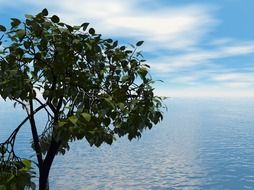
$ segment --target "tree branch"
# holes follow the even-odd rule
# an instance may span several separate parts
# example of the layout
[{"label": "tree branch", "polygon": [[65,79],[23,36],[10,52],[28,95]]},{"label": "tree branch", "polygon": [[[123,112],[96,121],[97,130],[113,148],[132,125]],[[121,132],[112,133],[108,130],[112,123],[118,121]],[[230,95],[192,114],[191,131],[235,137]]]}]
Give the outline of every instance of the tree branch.
[{"label": "tree branch", "polygon": [[[48,115],[52,118],[53,118],[53,116],[48,110],[46,107],[46,105],[44,108]],[[34,99],[41,105],[45,105],[37,98]]]},{"label": "tree branch", "polygon": [[43,163],[42,155],[41,151],[41,147],[39,143],[39,139],[37,130],[35,121],[34,117],[33,108],[33,101],[31,97],[29,101],[30,111],[30,117],[29,117],[31,128],[33,139],[35,149],[38,162],[39,166],[41,167]]},{"label": "tree branch", "polygon": [[24,107],[26,111],[29,116],[29,111],[26,104],[25,103],[21,101],[16,98],[14,100],[18,103],[22,105],[23,109]]},{"label": "tree branch", "polygon": [[[30,113],[18,126],[12,133],[9,137],[4,143],[8,141],[12,141],[10,140],[15,139],[17,134],[20,129],[26,122],[30,117]],[[34,116],[35,114],[46,106],[46,104],[44,104],[34,110],[33,112]]]}]

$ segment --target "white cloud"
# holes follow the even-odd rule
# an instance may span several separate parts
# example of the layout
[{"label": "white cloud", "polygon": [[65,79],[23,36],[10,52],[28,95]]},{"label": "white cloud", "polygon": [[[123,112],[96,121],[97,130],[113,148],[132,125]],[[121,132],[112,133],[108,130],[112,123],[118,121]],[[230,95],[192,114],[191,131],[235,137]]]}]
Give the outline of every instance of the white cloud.
[{"label": "white cloud", "polygon": [[244,82],[254,82],[254,77],[253,79],[254,73],[223,73],[225,74],[221,74],[213,76],[213,80],[217,81],[221,81],[223,82],[227,81]]},{"label": "white cloud", "polygon": [[[52,1],[46,0],[42,1],[20,0],[15,2],[16,6],[23,5],[29,6],[33,5],[40,8],[48,7],[51,13],[58,14],[66,22],[73,24],[79,24],[83,22],[91,22],[91,26],[95,26],[98,32],[110,36],[133,38],[136,40],[145,40],[147,49],[165,48],[185,48],[196,45],[201,41],[203,36],[214,27],[217,22],[211,15],[212,9],[207,6],[196,5],[174,6],[169,6],[165,7],[159,6],[148,10],[144,8],[140,2],[147,3],[151,3],[150,1],[130,0],[126,1],[112,0],[108,0],[104,1],[100,0],[75,0],[71,1],[65,0],[60,0]],[[0,4],[8,5],[10,1],[5,1]],[[159,0],[156,4],[160,4]]]},{"label": "white cloud", "polygon": [[237,88],[238,92],[239,90],[240,89],[244,89],[245,88],[246,89],[247,87],[248,91],[250,87],[253,87],[253,83],[245,82],[237,82],[233,81],[235,82],[229,82],[223,83],[221,84],[228,87]]},{"label": "white cloud", "polygon": [[254,42],[247,42],[249,43],[235,44],[221,47],[211,50],[195,50],[192,52],[178,55],[170,56],[166,56],[150,60],[150,63],[151,67],[159,72],[163,73],[176,72],[182,69],[184,69],[188,68],[202,64],[205,64],[210,61],[217,59],[228,58],[228,57],[241,56],[246,55],[254,53]]},{"label": "white cloud", "polygon": [[253,79],[254,73],[252,72],[246,72],[242,73],[232,72],[230,73],[216,74],[212,76],[210,76],[210,79],[226,87],[243,88],[253,88],[254,86],[254,77]]},{"label": "white cloud", "polygon": [[206,7],[192,6],[187,6],[185,7],[177,7],[165,9],[163,11],[159,10],[155,10],[148,12],[135,13],[135,11],[131,12],[126,12],[125,16],[121,16],[109,19],[105,21],[111,28],[109,32],[115,33],[117,35],[118,30],[127,31],[129,32],[120,35],[132,36],[136,38],[145,40],[150,48],[158,47],[163,48],[167,47],[172,49],[177,48],[184,48],[195,45],[201,40],[203,35],[210,29],[210,26],[214,26],[215,20],[210,17],[206,11],[208,11]]},{"label": "white cloud", "polygon": [[241,87],[237,86],[226,86],[228,87],[222,86],[209,86],[202,85],[198,86],[194,86],[181,88],[157,88],[155,91],[156,95],[170,97],[254,97],[254,90],[252,89],[246,88],[242,86]]},{"label": "white cloud", "polygon": [[200,77],[199,75],[191,74],[193,75],[183,76],[173,77],[171,81],[172,83],[176,83],[189,84],[193,84],[197,83],[194,81],[197,81]]},{"label": "white cloud", "polygon": [[230,38],[219,38],[217,39],[211,40],[209,44],[213,46],[217,46],[228,45],[232,43],[233,41],[234,43],[234,40]]},{"label": "white cloud", "polygon": [[241,72],[238,72],[235,68],[235,70],[224,68],[218,70],[215,68],[213,69],[212,67],[208,69],[207,68],[199,70],[188,70],[181,73],[174,73],[166,75],[167,74],[163,75],[163,78],[164,82],[168,84],[173,90],[178,88],[179,87],[183,87],[187,89],[189,88],[196,87],[194,88],[205,86],[209,87],[209,88],[214,86],[218,89],[215,90],[217,91],[220,89],[221,92],[225,89],[232,88],[238,88],[239,92],[244,91],[251,89],[253,89],[254,85],[254,81],[253,76],[254,76],[254,72],[245,71]]}]

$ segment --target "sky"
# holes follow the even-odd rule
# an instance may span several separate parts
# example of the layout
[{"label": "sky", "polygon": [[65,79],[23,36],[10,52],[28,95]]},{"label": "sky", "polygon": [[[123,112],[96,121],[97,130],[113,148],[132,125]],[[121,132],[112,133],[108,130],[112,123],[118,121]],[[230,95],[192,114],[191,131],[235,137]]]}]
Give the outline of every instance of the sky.
[{"label": "sky", "polygon": [[159,80],[155,84],[156,94],[163,96],[176,97],[186,96],[197,97],[254,97],[254,26],[253,22],[254,14],[253,8],[254,4],[253,0],[181,0],[71,0],[36,0],[18,0],[14,1],[6,0],[0,0],[0,24],[6,25],[10,22],[10,18],[24,18],[24,14],[36,14],[44,8],[48,9],[51,15],[55,14],[59,16],[63,21],[73,25],[87,22],[105,37],[110,37],[121,42],[123,44],[135,44],[137,41],[144,40],[145,42],[141,49],[146,60],[151,67],[150,72],[154,80]]}]

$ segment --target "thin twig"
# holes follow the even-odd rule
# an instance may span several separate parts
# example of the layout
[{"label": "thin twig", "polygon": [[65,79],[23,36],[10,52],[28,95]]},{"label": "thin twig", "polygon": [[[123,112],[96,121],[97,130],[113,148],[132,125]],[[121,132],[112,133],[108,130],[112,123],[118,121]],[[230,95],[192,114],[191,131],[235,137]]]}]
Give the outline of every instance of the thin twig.
[{"label": "thin twig", "polygon": [[[48,115],[52,118],[53,118],[53,115],[47,110],[46,105],[44,108]],[[37,98],[34,99],[41,105],[45,105]]]}]

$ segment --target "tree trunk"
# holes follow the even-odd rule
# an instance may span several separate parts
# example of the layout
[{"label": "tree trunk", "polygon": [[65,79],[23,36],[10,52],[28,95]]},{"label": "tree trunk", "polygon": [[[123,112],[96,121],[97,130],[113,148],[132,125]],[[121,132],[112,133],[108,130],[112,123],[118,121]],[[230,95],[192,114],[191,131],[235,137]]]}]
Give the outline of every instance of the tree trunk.
[{"label": "tree trunk", "polygon": [[48,179],[49,171],[47,174],[45,171],[41,171],[40,173],[39,182],[39,190],[49,190],[49,186]]},{"label": "tree trunk", "polygon": [[57,153],[57,151],[60,145],[60,143],[57,143],[53,137],[52,140],[52,141],[47,154],[44,161],[43,162],[41,166],[40,164],[39,170],[40,168],[39,185],[39,190],[49,190],[49,184],[48,179],[50,170],[54,159]]},{"label": "tree trunk", "polygon": [[52,162],[53,164],[53,158],[52,161],[50,165],[44,161],[42,166],[40,167],[39,178],[39,190],[49,190],[49,181],[48,181],[50,169],[51,167]]}]

